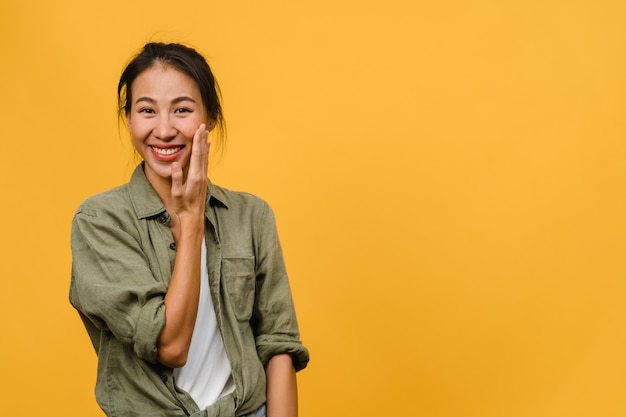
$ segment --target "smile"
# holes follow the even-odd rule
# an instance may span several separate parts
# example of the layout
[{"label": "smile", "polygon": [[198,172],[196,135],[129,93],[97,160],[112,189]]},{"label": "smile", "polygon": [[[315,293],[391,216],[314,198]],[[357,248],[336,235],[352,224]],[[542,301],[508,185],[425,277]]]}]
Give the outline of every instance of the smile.
[{"label": "smile", "polygon": [[164,147],[157,147],[152,145],[148,145],[151,151],[153,156],[158,160],[164,162],[170,162],[176,160],[181,154],[182,149],[186,146],[183,145],[175,146],[163,148]]},{"label": "smile", "polygon": [[150,146],[153,151],[158,154],[164,156],[169,156],[174,154],[178,152],[182,149],[182,146],[167,148],[159,148],[154,146]]}]

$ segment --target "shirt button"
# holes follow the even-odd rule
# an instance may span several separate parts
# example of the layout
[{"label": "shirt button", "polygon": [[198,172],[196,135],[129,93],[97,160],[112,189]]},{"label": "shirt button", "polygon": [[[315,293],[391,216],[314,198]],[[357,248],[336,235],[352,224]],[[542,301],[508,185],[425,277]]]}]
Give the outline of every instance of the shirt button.
[{"label": "shirt button", "polygon": [[165,224],[167,222],[167,218],[165,214],[163,214],[158,217],[158,221],[163,224]]},{"label": "shirt button", "polygon": [[162,375],[161,378],[164,383],[168,383],[167,382],[168,379],[166,375]]},{"label": "shirt button", "polygon": [[177,243],[174,242],[170,243],[169,248],[172,250],[176,250],[177,245],[175,244]]}]

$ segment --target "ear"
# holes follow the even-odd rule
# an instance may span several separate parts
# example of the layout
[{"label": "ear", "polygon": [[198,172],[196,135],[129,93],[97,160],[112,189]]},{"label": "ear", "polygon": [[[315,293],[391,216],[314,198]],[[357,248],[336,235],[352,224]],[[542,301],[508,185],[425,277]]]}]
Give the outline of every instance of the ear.
[{"label": "ear", "polygon": [[207,122],[206,125],[206,129],[210,132],[215,128],[216,122],[214,119],[210,118]]}]

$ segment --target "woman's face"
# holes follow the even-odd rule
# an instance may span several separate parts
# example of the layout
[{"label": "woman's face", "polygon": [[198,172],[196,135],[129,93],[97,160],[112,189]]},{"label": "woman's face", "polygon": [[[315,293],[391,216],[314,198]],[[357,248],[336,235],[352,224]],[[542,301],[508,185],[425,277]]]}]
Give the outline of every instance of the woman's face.
[{"label": "woman's face", "polygon": [[171,180],[171,163],[175,161],[180,163],[186,179],[190,158],[194,134],[203,122],[207,124],[207,130],[211,130],[212,124],[205,110],[198,87],[193,79],[173,67],[157,64],[139,74],[132,84],[132,101],[130,111],[127,115],[128,125],[134,146],[145,162],[145,173],[151,183]]}]

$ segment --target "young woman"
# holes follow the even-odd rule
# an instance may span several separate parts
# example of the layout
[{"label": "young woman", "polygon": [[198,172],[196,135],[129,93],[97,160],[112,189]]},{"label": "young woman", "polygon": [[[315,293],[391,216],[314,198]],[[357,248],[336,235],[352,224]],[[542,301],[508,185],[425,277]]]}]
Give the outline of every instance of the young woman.
[{"label": "young woman", "polygon": [[276,417],[297,416],[296,372],[308,364],[308,352],[300,342],[297,322],[272,210],[264,201],[249,194],[233,192],[212,184],[207,178],[209,131],[224,129],[219,90],[206,60],[193,49],[179,44],[148,43],[124,70],[118,85],[120,114],[127,124],[136,150],[143,159],[127,184],[92,197],[81,204],[73,219],[71,239],[73,260],[70,301],[80,314],[98,356],[96,399],[108,416],[263,416]]}]

